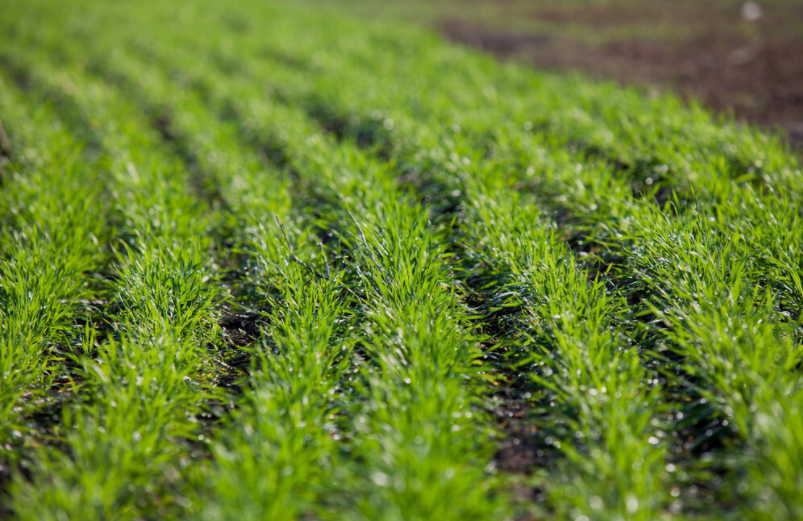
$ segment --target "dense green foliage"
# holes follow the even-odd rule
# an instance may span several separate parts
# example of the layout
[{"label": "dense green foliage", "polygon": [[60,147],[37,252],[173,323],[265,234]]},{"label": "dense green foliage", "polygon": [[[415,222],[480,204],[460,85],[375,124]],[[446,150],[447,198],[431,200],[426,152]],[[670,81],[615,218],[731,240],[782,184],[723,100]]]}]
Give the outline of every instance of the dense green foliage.
[{"label": "dense green foliage", "polygon": [[[347,519],[384,520],[511,519],[528,514],[551,519],[798,519],[803,516],[802,274],[801,169],[778,139],[709,116],[672,98],[649,99],[635,91],[503,65],[410,28],[361,22],[282,3],[136,2],[7,1],[0,22],[0,118],[12,144],[2,161],[0,259],[0,440],[5,508],[18,519]],[[510,472],[512,460],[527,458],[526,472]],[[528,413],[511,427],[511,404]]]}]

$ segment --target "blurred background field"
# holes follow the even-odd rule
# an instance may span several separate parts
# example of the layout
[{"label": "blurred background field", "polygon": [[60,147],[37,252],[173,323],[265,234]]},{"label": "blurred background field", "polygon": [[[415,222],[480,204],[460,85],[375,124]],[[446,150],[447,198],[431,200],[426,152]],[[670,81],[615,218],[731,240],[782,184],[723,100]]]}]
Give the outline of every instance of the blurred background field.
[{"label": "blurred background field", "polygon": [[745,2],[737,0],[544,0],[309,0],[370,17],[397,18],[422,23],[435,28],[452,40],[491,52],[501,57],[558,71],[580,71],[595,78],[615,80],[624,84],[642,86],[652,92],[669,90],[700,101],[703,105],[720,113],[733,113],[739,120],[756,123],[767,128],[781,128],[795,148],[803,146],[803,2],[796,0],[774,0],[759,2]]}]

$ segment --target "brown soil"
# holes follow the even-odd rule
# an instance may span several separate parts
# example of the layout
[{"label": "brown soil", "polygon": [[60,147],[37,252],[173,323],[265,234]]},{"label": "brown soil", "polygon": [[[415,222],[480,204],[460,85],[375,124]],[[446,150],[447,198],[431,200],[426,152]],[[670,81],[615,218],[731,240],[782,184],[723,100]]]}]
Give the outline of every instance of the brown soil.
[{"label": "brown soil", "polygon": [[[739,7],[703,2],[673,4],[655,1],[626,7],[609,4],[580,8],[552,7],[532,10],[527,14],[548,30],[534,30],[524,33],[499,29],[504,23],[483,24],[465,19],[448,19],[440,24],[442,31],[452,40],[480,48],[504,58],[527,62],[537,67],[560,71],[577,70],[595,78],[615,80],[623,84],[673,91],[684,97],[697,99],[702,105],[721,113],[733,113],[737,119],[785,131],[792,146],[803,148],[803,4],[775,5],[754,23],[740,19]],[[652,27],[660,37],[650,38],[643,36]],[[635,27],[640,32],[638,37],[629,36]]]}]

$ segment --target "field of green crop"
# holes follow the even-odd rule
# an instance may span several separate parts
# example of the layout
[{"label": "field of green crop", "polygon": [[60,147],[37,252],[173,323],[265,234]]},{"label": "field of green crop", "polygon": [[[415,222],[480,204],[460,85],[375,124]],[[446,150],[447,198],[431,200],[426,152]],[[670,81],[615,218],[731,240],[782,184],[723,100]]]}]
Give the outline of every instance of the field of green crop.
[{"label": "field of green crop", "polygon": [[403,25],[347,19],[330,7],[259,1],[211,2],[6,0],[0,14],[0,247],[0,517],[24,520],[560,520],[803,519],[803,177],[798,159],[776,138],[719,119],[670,97],[649,98],[634,90],[506,65]]}]

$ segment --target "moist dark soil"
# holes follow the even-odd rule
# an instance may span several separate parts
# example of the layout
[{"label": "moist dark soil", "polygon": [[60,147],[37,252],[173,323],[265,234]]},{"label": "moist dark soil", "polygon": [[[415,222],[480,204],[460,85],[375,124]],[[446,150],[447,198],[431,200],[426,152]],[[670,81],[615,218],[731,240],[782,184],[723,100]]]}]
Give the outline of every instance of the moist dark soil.
[{"label": "moist dark soil", "polygon": [[[597,79],[613,80],[625,85],[641,86],[651,91],[672,91],[687,99],[694,99],[715,112],[734,115],[738,120],[757,124],[769,130],[779,129],[797,150],[803,150],[803,3],[789,2],[767,6],[758,20],[749,21],[744,18],[738,4],[725,5],[704,0],[694,3],[646,0],[637,4],[616,2],[580,7],[557,6],[533,8],[527,12],[533,23],[532,30],[505,30],[514,24],[500,12],[491,25],[464,18],[450,18],[439,22],[440,29],[451,40],[479,48],[507,59],[525,62],[540,68],[561,71],[578,71]],[[496,5],[501,9],[515,3],[503,2]],[[649,36],[651,28],[656,32],[654,37]]]}]

